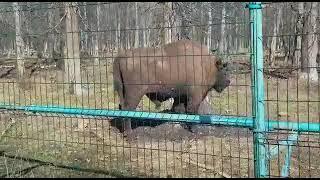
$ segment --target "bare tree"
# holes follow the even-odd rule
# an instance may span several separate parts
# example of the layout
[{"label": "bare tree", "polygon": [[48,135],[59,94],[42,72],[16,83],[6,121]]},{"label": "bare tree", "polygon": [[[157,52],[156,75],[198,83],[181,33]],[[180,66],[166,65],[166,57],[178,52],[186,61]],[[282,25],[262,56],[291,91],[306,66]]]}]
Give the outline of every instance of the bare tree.
[{"label": "bare tree", "polygon": [[179,20],[177,16],[176,9],[177,2],[176,4],[176,2],[172,2],[171,14],[170,23],[171,25],[170,26],[172,29],[172,38],[171,36],[172,41],[177,41],[179,39],[179,35],[177,26],[179,26]]},{"label": "bare tree", "polygon": [[208,15],[209,19],[208,17],[208,32],[207,41],[208,51],[210,52],[211,47],[212,31],[212,14],[211,10],[212,12],[211,2],[208,3],[209,8]]},{"label": "bare tree", "polygon": [[88,22],[87,11],[87,4],[88,3],[84,2],[84,18],[83,16],[84,20],[84,32],[85,30],[84,35],[84,42],[82,46],[82,48],[86,50],[87,52],[88,48],[88,32],[87,32],[89,28]]},{"label": "bare tree", "polygon": [[21,29],[21,23],[20,8],[18,4],[18,2],[13,2],[13,5],[15,13],[15,22],[16,40],[16,53],[17,63],[18,77],[17,77],[19,82],[20,81],[23,79],[24,75],[25,68],[24,67],[24,54],[23,56],[24,48],[24,43],[22,38]]},{"label": "bare tree", "polygon": [[172,25],[170,21],[172,13],[172,2],[165,2],[163,6],[164,6],[164,43],[166,44],[171,42],[172,29],[171,25]]},{"label": "bare tree", "polygon": [[271,42],[270,53],[269,62],[271,67],[275,66],[274,65],[275,51],[276,53],[277,47],[277,39],[278,39],[277,35],[279,31],[280,25],[280,21],[282,17],[282,11],[283,7],[279,6],[281,7],[276,7],[278,11],[276,15],[275,14],[274,19],[273,36]]},{"label": "bare tree", "polygon": [[[46,53],[48,54],[49,57],[53,57],[53,53],[55,49],[54,50],[55,46],[54,44],[55,42],[55,35],[54,31],[55,31],[54,27],[54,23],[55,9],[50,9],[48,12],[48,19],[49,31],[50,29],[48,37],[46,42],[48,42],[48,46],[49,52],[47,53],[46,50],[44,50],[45,55]],[[50,4],[51,7],[55,6],[53,5],[55,4]]]},{"label": "bare tree", "polygon": [[[118,11],[117,10],[115,14],[116,16],[116,20],[117,18],[116,25],[117,28],[116,33],[116,45],[117,49],[120,48],[120,50],[122,46],[120,45],[122,44],[121,41],[121,25],[120,21],[121,23],[120,12]],[[121,4],[119,3],[117,8],[121,9]]]},{"label": "bare tree", "polygon": [[318,76],[316,68],[316,60],[318,49],[317,37],[315,33],[316,31],[316,24],[317,26],[316,20],[318,13],[316,7],[317,7],[317,3],[311,2],[305,2],[304,5],[303,28],[303,32],[301,40],[302,41],[301,46],[301,78],[306,79],[308,79],[309,76],[311,81],[316,81],[318,80]]},{"label": "bare tree", "polygon": [[317,35],[314,33],[316,33],[317,25],[316,19],[318,15],[317,4],[317,2],[305,2],[305,9],[307,12],[304,13],[303,30],[301,54],[301,78],[306,79],[310,78],[309,79],[316,82],[318,81],[318,75],[316,67],[317,65],[316,61],[318,50]]},{"label": "bare tree", "polygon": [[135,30],[136,28],[135,32],[135,36],[134,47],[137,48],[139,47],[139,26],[138,11],[138,2],[135,2]]},{"label": "bare tree", "polygon": [[225,26],[225,20],[226,12],[225,3],[224,1],[222,9],[221,13],[222,11],[221,20],[221,33],[219,45],[219,49],[220,53],[225,53],[225,42],[226,44],[225,29],[226,29]]},{"label": "bare tree", "polygon": [[[80,63],[80,47],[79,32],[78,19],[76,11],[77,7],[76,8],[77,3],[73,2],[71,3],[64,3],[65,5],[66,17],[66,31],[65,62],[65,81],[70,84],[69,89],[70,94],[72,94],[81,95],[82,91],[81,92],[81,87],[80,80],[81,82]],[[71,4],[72,6],[68,5]]]},{"label": "bare tree", "polygon": [[99,37],[100,33],[100,21],[101,11],[100,7],[101,8],[100,4],[102,3],[98,2],[96,6],[96,10],[97,24],[97,31],[95,37],[94,48],[95,46],[94,51],[94,64],[97,65],[99,64],[99,41],[100,35]]},{"label": "bare tree", "polygon": [[303,21],[304,2],[299,2],[298,5],[298,14],[295,32],[297,34],[296,37],[296,43],[295,41],[296,47],[294,55],[295,57],[295,62],[294,64],[298,65],[300,61],[301,55],[301,35],[298,35],[302,33],[303,24],[302,20]]}]

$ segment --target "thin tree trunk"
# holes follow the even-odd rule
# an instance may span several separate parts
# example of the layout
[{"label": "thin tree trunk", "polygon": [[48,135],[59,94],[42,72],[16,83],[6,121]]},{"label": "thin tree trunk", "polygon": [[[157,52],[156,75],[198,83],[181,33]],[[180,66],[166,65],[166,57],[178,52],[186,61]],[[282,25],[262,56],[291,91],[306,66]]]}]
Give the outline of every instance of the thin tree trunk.
[{"label": "thin tree trunk", "polygon": [[240,18],[236,17],[236,21],[235,34],[235,51],[236,53],[239,52],[239,40],[237,39],[239,39],[238,35],[240,34],[239,31],[239,26],[238,21],[239,23],[239,19]]},{"label": "thin tree trunk", "polygon": [[[130,49],[130,37],[131,31],[126,31],[128,30],[124,31],[125,35],[125,39],[124,40],[125,44],[124,44],[126,48],[126,49]],[[127,4],[126,7],[126,16],[125,16],[126,18],[125,29],[129,29],[130,25],[129,24],[129,4]]]},{"label": "thin tree trunk", "polygon": [[[25,30],[28,34],[30,31],[31,26],[30,23],[32,23],[28,20],[31,19],[30,14],[27,14],[29,13],[25,11],[21,11],[20,14],[20,23],[22,23],[21,18],[22,17],[26,17],[24,18],[25,20],[24,19],[25,26]],[[31,38],[30,36],[27,36],[26,41],[27,42],[23,44],[24,47],[23,48],[24,52],[23,52],[25,56],[29,57],[31,53],[30,52],[30,46],[33,50],[34,49],[36,48],[32,47],[32,43]],[[29,4],[27,1],[27,5]]]},{"label": "thin tree trunk", "polygon": [[[65,64],[63,59],[67,57],[66,54],[66,35],[66,22],[66,18],[65,16],[61,23],[60,28],[60,32],[61,33],[59,40],[60,38],[59,45],[60,43],[59,49],[59,53],[57,59],[57,68],[60,70],[64,70],[65,68]],[[59,8],[59,19],[63,17],[64,16],[66,12],[64,11],[67,9],[63,8]],[[63,3],[60,4],[63,5]],[[62,7],[61,5],[60,7]],[[65,33],[62,33],[63,32]]]},{"label": "thin tree trunk", "polygon": [[146,30],[147,25],[145,24],[147,24],[146,20],[147,20],[145,16],[142,15],[140,18],[141,26],[143,28],[142,33],[142,39],[141,37],[142,41],[142,45],[143,47],[147,47],[146,34],[147,36],[147,28]]},{"label": "thin tree trunk", "polygon": [[21,30],[21,22],[20,9],[18,5],[18,2],[13,2],[13,5],[15,9],[15,21],[16,39],[16,51],[17,63],[18,77],[17,77],[19,82],[20,81],[23,79],[24,75],[25,68],[24,67],[24,58],[23,54],[24,44],[22,37]]},{"label": "thin tree trunk", "polygon": [[308,68],[306,68],[308,65],[308,35],[310,31],[309,32],[310,26],[310,12],[305,12],[308,10],[310,10],[311,4],[306,2],[305,3],[303,21],[303,34],[301,40],[302,41],[301,48],[301,71],[306,73],[308,72]]},{"label": "thin tree trunk", "polygon": [[[54,11],[56,10],[52,9],[50,11],[49,9],[48,21],[50,30],[51,30],[49,34],[48,41],[48,48],[49,50],[48,55],[51,59],[53,57],[53,53],[55,49],[55,45],[54,47],[55,41],[55,32],[54,34],[55,30],[53,29],[52,29],[54,25],[53,26],[54,22]],[[45,51],[44,51],[45,53],[47,52]],[[52,4],[51,6],[53,6]]]},{"label": "thin tree trunk", "polygon": [[208,14],[209,19],[208,17],[209,21],[208,19],[208,28],[207,43],[208,51],[210,52],[211,47],[212,45],[211,41],[212,37],[212,24],[211,26],[212,22],[212,14],[211,10],[212,12],[212,7],[210,1],[208,4],[209,9]]},{"label": "thin tree trunk", "polygon": [[[81,86],[80,82],[81,78],[80,67],[80,50],[79,29],[78,20],[75,7],[71,7],[70,8],[69,3],[65,3],[66,17],[66,49],[65,68],[65,81],[70,84],[69,89],[70,94],[72,94],[81,95],[82,91],[81,90]],[[76,6],[78,4],[73,2],[72,1],[72,6]]]},{"label": "thin tree trunk", "polygon": [[135,2],[135,26],[136,24],[135,30],[136,28],[135,32],[135,36],[134,47],[137,48],[139,47],[139,26],[138,11],[138,2]]},{"label": "thin tree trunk", "polygon": [[170,17],[172,13],[172,2],[165,2],[164,5],[164,24],[165,30],[164,28],[165,36],[164,34],[165,41],[164,39],[165,43],[165,44],[170,43],[171,43],[172,38],[171,40],[171,38],[172,30],[170,21]]},{"label": "thin tree trunk", "polygon": [[[121,45],[122,44],[121,41],[121,24],[120,20],[121,22],[120,13],[119,11],[116,11],[115,15],[118,16],[114,19],[117,19],[116,24],[117,22],[116,27],[117,25],[116,38],[116,47],[117,49],[121,49],[122,48]],[[119,8],[120,10],[121,6],[120,5],[122,4],[119,4],[117,8]]]},{"label": "thin tree trunk", "polygon": [[[196,38],[199,38],[201,43],[205,43],[205,39],[206,37],[202,34],[204,34],[203,32],[203,28],[200,26],[199,28],[198,26],[199,33],[200,31],[199,36],[201,36]],[[200,2],[200,25],[202,25],[203,23],[203,15],[204,17],[203,13],[204,15],[203,10],[203,2]]]},{"label": "thin tree trunk", "polygon": [[84,42],[83,47],[82,45],[83,50],[88,51],[88,31],[87,33],[88,29],[89,25],[88,25],[87,10],[87,4],[88,3],[84,2],[84,32],[85,30],[84,35]]},{"label": "thin tree trunk", "polygon": [[219,49],[220,53],[225,53],[225,40],[226,42],[225,33],[225,18],[226,12],[225,7],[225,3],[223,3],[222,11],[221,22],[221,33],[219,45]]},{"label": "thin tree trunk", "polygon": [[48,46],[48,39],[45,39],[44,42],[43,55],[43,56],[47,57],[46,54],[47,54]]},{"label": "thin tree trunk", "polygon": [[294,65],[298,65],[301,60],[301,44],[302,38],[300,34],[302,33],[303,24],[302,20],[303,21],[304,2],[299,2],[298,7],[298,16],[296,26],[296,47],[294,55],[295,59]]},{"label": "thin tree trunk", "polygon": [[316,60],[318,51],[318,46],[317,35],[314,33],[316,33],[317,25],[316,19],[318,15],[318,11],[317,6],[318,2],[308,2],[306,3],[310,3],[311,9],[311,13],[308,17],[308,19],[307,23],[309,24],[310,30],[309,35],[307,35],[307,39],[308,43],[307,42],[308,48],[307,55],[308,59],[304,59],[305,63],[307,66],[303,66],[305,71],[303,71],[302,76],[304,78],[308,78],[306,73],[309,73],[309,80],[314,82],[318,82],[318,79],[317,64]]},{"label": "thin tree trunk", "polygon": [[97,31],[95,37],[94,48],[95,46],[94,51],[94,64],[96,67],[99,63],[99,41],[100,35],[99,37],[100,33],[100,13],[101,15],[100,10],[101,12],[100,7],[100,2],[98,2],[96,8],[97,24]]},{"label": "thin tree trunk", "polygon": [[271,67],[274,67],[275,59],[274,60],[275,56],[275,53],[277,49],[277,35],[279,31],[280,21],[282,13],[282,7],[278,7],[278,12],[276,16],[275,14],[274,20],[275,22],[273,28],[274,26],[273,31],[273,36],[271,42],[270,53],[270,57],[269,62]]},{"label": "thin tree trunk", "polygon": [[170,8],[171,8],[171,15],[172,13],[170,20],[170,27],[172,28],[171,35],[171,41],[177,41],[179,38],[179,36],[177,28],[177,13],[175,9],[175,4],[173,1],[172,4]]}]

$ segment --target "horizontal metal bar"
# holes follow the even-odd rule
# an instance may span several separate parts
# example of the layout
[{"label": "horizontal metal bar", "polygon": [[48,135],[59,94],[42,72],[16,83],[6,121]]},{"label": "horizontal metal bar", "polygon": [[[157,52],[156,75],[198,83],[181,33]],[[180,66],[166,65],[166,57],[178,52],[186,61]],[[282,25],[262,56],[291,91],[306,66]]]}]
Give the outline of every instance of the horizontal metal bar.
[{"label": "horizontal metal bar", "polygon": [[[182,114],[160,113],[152,112],[130,111],[110,110],[100,109],[78,108],[71,108],[60,106],[41,106],[37,105],[25,106],[18,106],[12,105],[0,104],[0,109],[15,110],[19,110],[36,113],[53,113],[71,115],[96,116],[129,118],[154,120],[184,122],[205,124],[220,125],[241,127],[248,128],[253,128],[253,117],[218,116],[220,115],[192,115]],[[303,123],[285,122],[270,120],[266,121],[267,130],[281,129],[286,130],[290,130],[302,132],[320,132],[320,123]]]},{"label": "horizontal metal bar", "polygon": [[289,139],[280,141],[279,142],[277,145],[273,145],[273,148],[270,149],[268,154],[268,156],[269,154],[268,159],[273,159],[278,153],[279,152],[286,148],[290,148],[288,147],[295,145],[298,139],[298,133],[296,132],[292,134],[287,138]]}]

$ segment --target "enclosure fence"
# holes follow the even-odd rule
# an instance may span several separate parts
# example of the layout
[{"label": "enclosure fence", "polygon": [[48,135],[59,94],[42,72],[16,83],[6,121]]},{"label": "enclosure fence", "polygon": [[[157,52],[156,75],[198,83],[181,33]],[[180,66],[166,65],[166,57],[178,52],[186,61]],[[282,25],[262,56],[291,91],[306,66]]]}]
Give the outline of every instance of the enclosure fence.
[{"label": "enclosure fence", "polygon": [[[319,79],[310,79],[311,70],[318,68],[318,64],[307,63],[304,68],[309,69],[305,79],[301,79],[298,70],[296,76],[281,78],[275,70],[290,70],[297,69],[293,63],[289,66],[276,67],[274,63],[276,47],[281,50],[286,48],[285,56],[293,59],[299,37],[300,45],[314,38],[318,44],[317,33],[313,33],[314,37],[308,39],[306,34],[282,35],[280,29],[289,31],[294,20],[288,19],[279,19],[293,12],[286,3],[261,4],[260,2],[242,3],[145,3],[53,3],[0,3],[1,58],[0,129],[0,177],[7,177],[68,177],[73,176],[122,177],[319,177],[320,163],[319,153],[320,141],[320,100]],[[167,57],[155,50],[165,45],[182,39],[189,39],[197,41],[213,55],[221,57],[235,67],[230,76],[231,84],[222,93],[210,92],[205,100],[214,112],[193,114],[173,112],[166,110],[173,104],[166,100],[159,105],[144,96],[135,110],[120,110],[118,106],[120,102],[118,95],[114,91],[114,79],[112,67],[115,57],[125,50],[139,47],[144,54],[134,55],[139,61]],[[129,140],[111,124],[111,120],[121,123],[119,118],[132,118],[133,140]],[[191,132],[182,127],[184,123],[192,124],[194,131]],[[271,23],[275,30],[269,35],[264,32]],[[133,64],[133,54],[127,55],[126,64]],[[319,5],[311,4],[309,19],[313,19],[313,9]],[[269,54],[271,65],[267,64],[266,49],[270,49]],[[142,87],[147,84],[141,81],[131,86]],[[301,50],[301,62],[308,53]],[[150,76],[147,69],[140,76]],[[177,65],[178,71],[185,67]],[[185,72],[185,76],[195,72]]]}]

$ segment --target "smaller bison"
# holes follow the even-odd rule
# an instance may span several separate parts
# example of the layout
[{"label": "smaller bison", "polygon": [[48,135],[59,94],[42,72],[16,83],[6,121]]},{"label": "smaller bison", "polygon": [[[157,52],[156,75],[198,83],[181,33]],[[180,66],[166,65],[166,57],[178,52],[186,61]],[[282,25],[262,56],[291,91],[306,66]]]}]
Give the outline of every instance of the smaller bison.
[{"label": "smaller bison", "polygon": [[[120,101],[119,110],[135,110],[141,99],[145,94],[152,102],[162,102],[172,98],[174,99],[172,110],[177,112],[176,108],[182,104],[187,114],[196,114],[200,104],[211,90],[214,89],[220,93],[231,83],[226,69],[227,64],[222,63],[221,59],[216,56],[210,55],[207,47],[197,42],[189,40],[182,40],[167,44],[159,48],[139,48],[127,50],[118,53],[117,57],[114,59],[113,68],[114,90],[118,93]],[[122,132],[124,131],[126,136],[131,133],[131,120],[126,120],[123,127],[116,127]]]}]

